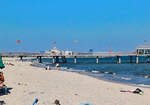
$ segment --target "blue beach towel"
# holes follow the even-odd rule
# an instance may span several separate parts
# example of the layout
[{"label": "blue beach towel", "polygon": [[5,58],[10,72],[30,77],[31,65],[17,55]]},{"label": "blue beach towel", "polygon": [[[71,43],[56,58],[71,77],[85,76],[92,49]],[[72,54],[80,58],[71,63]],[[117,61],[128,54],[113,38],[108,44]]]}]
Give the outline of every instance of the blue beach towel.
[{"label": "blue beach towel", "polygon": [[33,105],[35,105],[38,101],[37,97],[33,103]]},{"label": "blue beach towel", "polygon": [[79,105],[91,105],[93,104],[87,103],[82,103]]}]

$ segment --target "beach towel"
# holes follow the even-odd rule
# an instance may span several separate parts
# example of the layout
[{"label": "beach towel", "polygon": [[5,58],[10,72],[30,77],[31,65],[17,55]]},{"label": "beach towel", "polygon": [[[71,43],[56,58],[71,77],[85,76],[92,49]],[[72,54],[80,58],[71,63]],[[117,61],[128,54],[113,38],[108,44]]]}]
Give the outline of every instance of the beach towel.
[{"label": "beach towel", "polygon": [[138,88],[135,90],[120,90],[120,92],[123,92],[134,93],[141,95],[145,92]]},{"label": "beach towel", "polygon": [[91,105],[93,104],[87,103],[82,103],[79,105]]},{"label": "beach towel", "polygon": [[37,97],[33,103],[33,105],[35,105],[38,101]]}]

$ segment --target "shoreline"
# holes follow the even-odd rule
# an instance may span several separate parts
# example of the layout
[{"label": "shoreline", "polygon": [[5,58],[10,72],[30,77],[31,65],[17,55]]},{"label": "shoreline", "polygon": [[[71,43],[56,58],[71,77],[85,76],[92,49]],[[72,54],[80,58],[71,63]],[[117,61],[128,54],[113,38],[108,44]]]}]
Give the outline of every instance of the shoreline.
[{"label": "shoreline", "polygon": [[[112,82],[113,83],[125,85],[139,87],[146,88],[150,89],[150,85],[138,84],[133,84],[122,82],[115,81],[106,79],[104,79],[96,77],[83,73],[79,72],[75,72],[64,70],[62,71],[66,72],[77,73],[77,74],[82,75],[88,76],[92,78],[96,78],[95,79],[107,82]],[[61,71],[61,70],[60,69],[60,71]],[[142,85],[144,86],[141,86]]]},{"label": "shoreline", "polygon": [[[150,88],[150,85],[140,84],[129,83],[125,82],[121,82],[107,79],[101,78],[99,78],[95,76],[88,73],[82,72],[78,72],[79,68],[76,72],[75,70],[77,69],[61,69],[58,71],[62,71],[74,73],[78,73],[78,74],[87,76],[98,79],[98,80],[102,80],[107,82],[111,82],[121,84],[129,85],[130,86],[134,86],[146,88]],[[33,63],[32,66],[41,68],[45,68],[47,66],[44,64],[39,63],[35,62],[31,62]],[[56,67],[49,67],[54,69]],[[36,66],[39,65],[41,66]],[[72,70],[74,71],[71,71]]]},{"label": "shoreline", "polygon": [[7,86],[12,88],[11,93],[8,95],[0,96],[0,100],[4,100],[5,101],[7,105],[25,105],[32,104],[35,98],[39,98],[39,102],[37,105],[45,104],[46,105],[54,105],[53,103],[56,99],[60,100],[61,104],[62,105],[78,105],[81,103],[88,102],[94,105],[149,105],[150,89],[148,88],[141,88],[144,92],[144,94],[142,95],[130,93],[123,93],[119,91],[122,90],[132,90],[137,88],[137,86],[131,86],[123,84],[106,81],[94,78],[90,76],[71,72],[67,72],[54,70],[46,70],[43,68],[36,67],[30,66],[31,62],[24,62],[16,61],[16,58],[8,58],[9,60],[10,61],[4,60],[4,62],[8,62],[14,64],[14,66],[8,65],[7,64],[4,70],[3,70]]}]

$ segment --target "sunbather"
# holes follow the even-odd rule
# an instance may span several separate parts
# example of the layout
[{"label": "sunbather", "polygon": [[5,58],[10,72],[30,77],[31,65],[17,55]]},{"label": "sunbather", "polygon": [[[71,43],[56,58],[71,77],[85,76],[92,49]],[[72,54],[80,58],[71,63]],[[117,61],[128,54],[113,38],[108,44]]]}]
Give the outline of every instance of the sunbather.
[{"label": "sunbather", "polygon": [[54,102],[55,105],[60,105],[59,99],[58,101],[57,98]]},{"label": "sunbather", "polygon": [[4,77],[2,72],[0,72],[0,86],[4,86]]}]

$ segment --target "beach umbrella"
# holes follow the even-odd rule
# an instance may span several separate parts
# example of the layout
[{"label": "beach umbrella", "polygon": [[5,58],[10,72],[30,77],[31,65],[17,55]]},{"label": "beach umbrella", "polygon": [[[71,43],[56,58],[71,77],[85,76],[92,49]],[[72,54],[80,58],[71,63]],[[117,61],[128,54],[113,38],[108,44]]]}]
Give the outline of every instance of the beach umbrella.
[{"label": "beach umbrella", "polygon": [[2,60],[2,57],[0,55],[0,67],[1,69],[5,67]]}]

